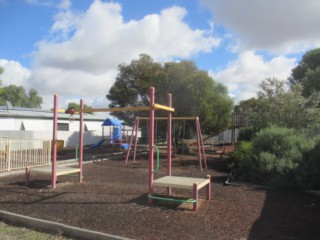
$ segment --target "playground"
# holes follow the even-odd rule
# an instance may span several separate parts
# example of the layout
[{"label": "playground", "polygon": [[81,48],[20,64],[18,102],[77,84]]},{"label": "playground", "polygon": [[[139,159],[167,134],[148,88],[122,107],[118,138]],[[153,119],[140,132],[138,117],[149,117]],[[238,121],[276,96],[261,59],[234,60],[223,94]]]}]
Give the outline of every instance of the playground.
[{"label": "playground", "polygon": [[[172,155],[171,138],[167,139],[165,154],[161,154],[154,142],[154,110],[167,110],[168,136],[172,136],[171,129],[171,114],[174,110],[171,106],[171,95],[168,95],[168,106],[156,104],[154,100],[154,89],[150,88],[150,107],[138,107],[138,110],[149,110],[149,143],[145,153],[135,155],[135,148],[131,146],[133,137],[128,145],[128,154],[109,158],[90,156],[89,152],[84,152],[82,128],[80,123],[79,146],[79,161],[70,166],[59,166],[57,159],[56,125],[57,121],[57,100],[55,96],[55,107],[52,160],[51,166],[37,167],[26,166],[25,174],[16,174],[0,178],[0,210],[55,222],[76,227],[134,239],[317,239],[320,233],[318,218],[320,211],[320,196],[305,192],[290,192],[256,186],[249,186],[227,182],[228,174],[227,166],[228,160],[227,149],[206,154],[201,134],[200,124],[196,124],[197,128],[197,153],[186,155],[182,154]],[[80,122],[82,123],[83,101],[80,105]],[[135,157],[131,161],[128,157],[131,150]],[[91,161],[84,161],[84,153],[87,160],[91,158]]]},{"label": "playground", "polygon": [[[59,177],[56,189],[51,189],[50,180],[47,175],[33,174],[29,186],[24,185],[24,174],[0,177],[0,188],[1,194],[0,209],[11,212],[52,221],[83,228],[134,239],[317,239],[320,233],[318,218],[320,211],[320,196],[303,192],[289,192],[273,189],[267,189],[259,187],[223,185],[229,173],[225,170],[226,158],[221,160],[219,155],[207,155],[208,169],[200,171],[195,155],[175,157],[172,162],[172,173],[177,176],[204,177],[208,174],[212,174],[212,197],[210,201],[205,200],[205,189],[199,191],[200,206],[197,212],[192,210],[192,204],[175,202],[156,201],[152,204],[147,202],[148,163],[146,159],[137,159],[136,163],[130,162],[126,167],[123,160],[98,160],[91,163],[84,164],[83,171],[84,178],[83,183],[79,183],[76,175],[64,175]],[[186,198],[190,197],[191,191],[184,189],[173,189],[173,194]],[[161,158],[161,165],[156,177],[164,176],[166,172],[166,160]],[[159,193],[164,189],[156,189]]]}]

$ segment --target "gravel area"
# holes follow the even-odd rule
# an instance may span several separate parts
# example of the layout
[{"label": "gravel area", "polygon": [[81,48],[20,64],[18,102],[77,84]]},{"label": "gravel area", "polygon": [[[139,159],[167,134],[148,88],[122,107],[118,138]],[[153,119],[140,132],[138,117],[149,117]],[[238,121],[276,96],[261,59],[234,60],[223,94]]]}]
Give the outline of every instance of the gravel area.
[{"label": "gravel area", "polygon": [[[208,168],[200,172],[197,163],[196,156],[179,156],[173,160],[172,175],[190,177],[201,177],[205,178],[207,174],[212,174],[212,201],[205,200],[205,188],[200,191],[200,206],[197,212],[192,211],[192,205],[158,201],[153,204],[148,204],[147,199],[147,160],[141,158],[135,163],[130,162],[126,167],[123,160],[99,160],[84,165],[84,184],[77,183],[77,176],[64,176],[58,177],[57,189],[51,190],[49,177],[41,174],[31,174],[31,182],[29,186],[24,186],[24,174],[0,177],[0,209],[33,217],[39,218],[106,233],[136,239],[206,239],[236,239],[240,240],[251,239],[298,239],[319,239],[320,233],[320,196],[311,193],[245,186],[227,186],[223,184],[229,174],[225,167],[227,159],[220,160],[217,156],[208,156]],[[192,193],[187,190],[173,189],[173,194],[180,197],[191,197]],[[161,170],[156,174],[157,178],[165,175],[166,165],[165,160],[161,160]],[[156,193],[164,193],[165,189],[157,188]]]}]

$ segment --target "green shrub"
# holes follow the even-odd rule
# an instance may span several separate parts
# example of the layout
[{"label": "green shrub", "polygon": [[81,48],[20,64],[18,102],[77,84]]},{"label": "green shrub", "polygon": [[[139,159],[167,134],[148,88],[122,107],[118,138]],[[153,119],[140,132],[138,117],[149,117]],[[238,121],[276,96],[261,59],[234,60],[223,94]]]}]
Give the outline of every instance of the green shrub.
[{"label": "green shrub", "polygon": [[271,126],[261,130],[251,142],[242,141],[238,143],[237,147],[232,156],[232,161],[230,166],[237,180],[242,180],[260,184],[289,188],[307,188],[320,189],[320,138],[307,138],[303,135],[293,129],[289,129],[275,126]]},{"label": "green shrub", "polygon": [[240,141],[252,141],[256,134],[258,130],[255,128],[251,126],[247,127],[244,127],[240,128],[238,138],[237,140]]},{"label": "green shrub", "polygon": [[257,168],[255,163],[252,152],[253,154],[252,142],[244,141],[240,141],[242,142],[238,142],[234,152],[232,153],[231,158],[231,162],[229,165],[229,167],[233,173],[234,176],[236,180],[247,181],[252,182],[250,181],[255,181],[256,177],[257,179],[256,172]]}]

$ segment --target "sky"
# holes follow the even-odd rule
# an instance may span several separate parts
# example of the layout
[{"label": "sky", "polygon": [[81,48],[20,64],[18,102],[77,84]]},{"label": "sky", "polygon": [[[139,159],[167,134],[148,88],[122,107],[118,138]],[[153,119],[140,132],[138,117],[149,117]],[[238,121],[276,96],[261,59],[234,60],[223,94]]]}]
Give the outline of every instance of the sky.
[{"label": "sky", "polygon": [[134,59],[138,59],[141,53],[148,54],[157,62],[192,60],[199,69],[207,71],[214,80],[226,86],[230,95],[236,103],[256,96],[261,81],[272,76],[285,81],[290,75],[291,71],[299,62],[306,51],[320,47],[320,33],[319,29],[320,15],[320,0],[169,0],[115,0],[111,1],[103,0],[0,0],[0,65],[5,71],[1,77],[3,87],[12,84],[25,87],[26,90],[35,89],[44,100],[43,109],[52,108],[54,94],[59,95],[59,106],[64,109],[69,102],[78,102],[81,97],[86,104],[95,107],[108,107],[106,95],[116,79],[119,64],[129,64]]}]

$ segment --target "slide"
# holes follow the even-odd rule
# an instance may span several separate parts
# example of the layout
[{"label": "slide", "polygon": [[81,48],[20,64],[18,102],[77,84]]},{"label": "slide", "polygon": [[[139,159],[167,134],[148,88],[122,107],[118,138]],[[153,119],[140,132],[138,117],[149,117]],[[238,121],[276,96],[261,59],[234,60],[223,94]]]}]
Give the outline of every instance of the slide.
[{"label": "slide", "polygon": [[128,149],[129,145],[130,144],[124,143],[122,145],[121,143],[121,148],[126,149]]},{"label": "slide", "polygon": [[91,148],[94,149],[102,145],[106,139],[102,139],[100,140],[96,143],[91,145]]}]

